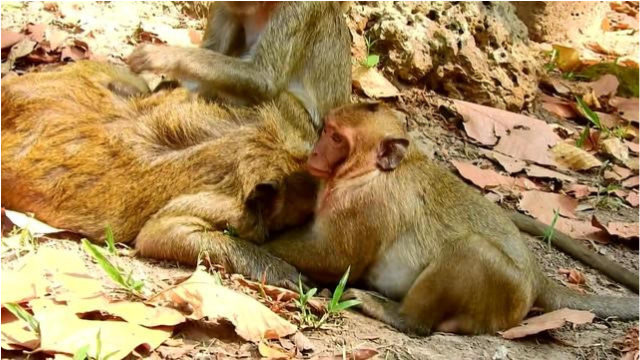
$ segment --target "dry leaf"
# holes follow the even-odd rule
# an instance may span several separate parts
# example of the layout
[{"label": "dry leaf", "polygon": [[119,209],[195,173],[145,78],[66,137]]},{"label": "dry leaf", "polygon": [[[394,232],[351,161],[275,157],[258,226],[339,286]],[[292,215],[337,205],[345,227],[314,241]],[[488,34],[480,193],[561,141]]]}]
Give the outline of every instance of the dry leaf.
[{"label": "dry leaf", "polygon": [[497,152],[484,149],[480,149],[486,156],[497,161],[504,169],[506,171],[511,174],[519,172],[523,170],[527,166],[526,162]]},{"label": "dry leaf", "polygon": [[640,152],[640,145],[637,143],[630,141],[625,141],[625,143],[629,149],[632,153],[637,154]]},{"label": "dry leaf", "polygon": [[477,186],[483,189],[497,187],[504,187],[508,189],[537,189],[538,187],[531,181],[525,178],[515,178],[501,175],[493,170],[487,169],[482,169],[472,164],[453,160],[452,163],[463,177],[475,184]]},{"label": "dry leaf", "polygon": [[305,352],[311,352],[315,349],[313,344],[302,332],[298,331],[293,337],[293,340],[298,351],[302,353]]},{"label": "dry leaf", "polygon": [[114,354],[108,358],[117,360],[126,357],[137,347],[141,345],[147,346],[149,350],[153,350],[170,337],[172,328],[161,328],[151,329],[121,321],[100,321],[79,319],[70,309],[63,305],[58,305],[49,300],[43,299],[38,299],[31,302],[35,318],[39,321],[41,336],[40,348],[46,352],[72,354],[84,346],[89,345],[88,355],[97,359],[97,336],[100,335],[101,355]]},{"label": "dry leaf", "polygon": [[640,117],[639,112],[640,102],[638,98],[630,98],[614,97],[610,99],[609,104],[617,109],[617,114],[623,118],[629,121],[633,122],[638,123]]},{"label": "dry leaf", "polygon": [[274,360],[278,359],[292,359],[293,357],[282,349],[278,348],[273,345],[270,345],[263,341],[261,341],[258,346],[258,350],[261,356],[265,358]]},{"label": "dry leaf", "polygon": [[619,85],[619,81],[615,75],[605,74],[595,81],[590,83],[589,85],[597,98],[615,95],[616,92]]},{"label": "dry leaf", "polygon": [[224,319],[234,324],[236,333],[245,339],[255,342],[261,341],[266,335],[274,334],[280,337],[292,334],[297,330],[296,326],[280,317],[265,306],[247,295],[233,291],[217,284],[211,275],[198,269],[188,280],[155,296],[149,302],[155,304],[165,304],[177,309],[188,308],[194,310],[186,317],[196,320],[206,317],[211,321]]},{"label": "dry leaf", "polygon": [[359,65],[352,72],[352,82],[355,87],[361,90],[370,98],[381,98],[394,97],[400,94],[399,93],[398,89],[374,68],[369,68]]},{"label": "dry leaf", "polygon": [[622,185],[627,188],[637,188],[639,185],[639,180],[640,180],[639,176],[634,176],[622,182]]},{"label": "dry leaf", "polygon": [[2,29],[1,32],[1,48],[4,49],[12,46],[22,40],[25,36],[22,34],[8,30]]},{"label": "dry leaf", "polygon": [[39,43],[43,41],[45,37],[44,38],[46,26],[43,24],[28,24],[26,28],[26,33],[27,35],[31,40]]},{"label": "dry leaf", "polygon": [[585,278],[583,274],[577,270],[572,268],[573,269],[559,269],[559,273],[562,274],[566,275],[567,277],[568,282],[573,284],[580,285],[585,284]]},{"label": "dry leaf", "polygon": [[576,218],[575,212],[578,202],[576,199],[560,194],[538,191],[528,191],[523,193],[522,198],[519,203],[519,207],[534,217],[548,224],[550,223],[554,215],[554,210],[558,210],[561,216],[572,218]]},{"label": "dry leaf", "polygon": [[458,113],[463,117],[465,132],[472,138],[484,145],[495,145],[494,150],[517,159],[527,160],[544,165],[556,165],[547,150],[557,143],[560,139],[549,125],[543,121],[523,115],[489,107],[458,100],[453,100]]},{"label": "dry leaf", "polygon": [[528,176],[532,177],[541,178],[545,178],[556,179],[560,181],[565,181],[570,183],[574,183],[577,181],[576,178],[539,166],[533,164],[526,167],[525,170]]},{"label": "dry leaf", "polygon": [[27,324],[23,321],[14,316],[11,312],[3,308],[1,312],[1,348],[9,350],[18,350],[26,348],[32,350],[37,348],[40,342],[39,336],[29,328]]},{"label": "dry leaf", "polygon": [[202,43],[202,33],[199,31],[193,29],[189,29],[188,35],[192,44],[198,46]]},{"label": "dry leaf", "polygon": [[598,190],[597,188],[581,184],[571,184],[567,187],[566,192],[568,193],[572,193],[573,195],[576,199],[580,199],[588,197],[589,195],[597,192]]},{"label": "dry leaf", "polygon": [[605,171],[605,175],[604,175],[606,179],[617,180],[622,180],[626,179],[632,175],[632,171],[626,168],[617,165],[613,165],[612,169],[610,170]]},{"label": "dry leaf", "polygon": [[40,221],[35,218],[19,212],[5,209],[5,215],[17,226],[21,228],[25,228],[29,230],[33,236],[38,236],[66,231],[64,230],[52,227]]},{"label": "dry leaf", "polygon": [[31,273],[14,271],[6,269],[1,271],[1,288],[0,295],[2,304],[9,303],[21,303],[45,295],[47,291],[47,287],[40,279],[38,274],[35,275]]},{"label": "dry leaf", "polygon": [[594,215],[592,218],[592,224],[597,227],[604,230],[609,234],[624,239],[638,239],[640,236],[640,223],[636,222],[632,223],[618,222],[610,222],[606,224],[606,225],[602,222]]},{"label": "dry leaf", "polygon": [[67,301],[69,309],[77,314],[98,311],[119,317],[130,323],[140,325],[147,327],[166,326],[173,326],[181,323],[185,321],[185,317],[178,311],[174,309],[160,306],[156,307],[149,306],[139,302],[121,301],[111,301],[103,295],[99,295],[90,298],[82,299],[71,299]]},{"label": "dry leaf", "polygon": [[634,207],[638,207],[639,205],[639,201],[640,201],[638,193],[634,191],[631,191],[627,196],[625,199],[630,205]]},{"label": "dry leaf", "polygon": [[602,162],[592,155],[585,151],[572,145],[565,143],[558,143],[550,150],[554,155],[556,162],[561,165],[574,170],[586,170],[591,168],[600,166]]},{"label": "dry leaf", "polygon": [[601,147],[604,152],[623,162],[627,161],[629,158],[629,151],[628,147],[624,144],[622,142],[619,138],[612,137],[601,141]]},{"label": "dry leaf", "polygon": [[70,35],[66,32],[61,30],[53,29],[47,29],[46,33],[46,37],[49,42],[50,48],[51,50],[55,50],[59,48],[65,41],[69,36]]},{"label": "dry leaf", "polygon": [[539,333],[543,331],[559,328],[563,326],[567,321],[577,325],[587,323],[591,323],[595,317],[593,313],[586,311],[575,310],[564,308],[559,310],[554,311],[538,316],[530,318],[524,320],[522,325],[512,328],[501,333],[502,337],[506,339],[515,339]]}]

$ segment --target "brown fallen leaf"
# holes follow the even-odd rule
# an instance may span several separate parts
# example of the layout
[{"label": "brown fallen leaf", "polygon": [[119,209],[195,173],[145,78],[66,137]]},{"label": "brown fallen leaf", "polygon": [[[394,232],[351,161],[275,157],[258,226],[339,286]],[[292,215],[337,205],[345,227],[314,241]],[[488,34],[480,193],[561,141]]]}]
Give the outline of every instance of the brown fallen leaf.
[{"label": "brown fallen leaf", "polygon": [[199,46],[202,42],[202,34],[201,32],[194,29],[189,29],[188,34],[190,40],[193,45]]},{"label": "brown fallen leaf", "polygon": [[246,295],[218,285],[211,275],[204,271],[198,269],[188,280],[149,299],[150,304],[167,305],[177,309],[188,308],[193,311],[186,316],[197,321],[206,317],[211,321],[224,319],[234,324],[236,333],[245,339],[256,343],[267,337],[275,336],[280,337],[292,334],[297,330],[296,326],[280,317],[258,301]]},{"label": "brown fallen leaf", "polygon": [[585,170],[600,166],[603,163],[595,157],[584,150],[563,142],[558,142],[551,150],[557,163],[570,169],[577,170]]},{"label": "brown fallen leaf", "polygon": [[4,308],[1,309],[1,332],[0,343],[2,349],[11,350],[16,350],[27,349],[32,350],[37,348],[40,342],[39,336],[28,327],[27,323],[13,315],[13,314]]},{"label": "brown fallen leaf", "polygon": [[571,184],[567,187],[566,191],[567,193],[571,193],[577,199],[581,199],[585,198],[594,193],[598,192],[598,188],[580,184]]},{"label": "brown fallen leaf", "polygon": [[536,184],[525,178],[521,177],[517,178],[501,175],[490,169],[482,169],[472,164],[453,160],[452,163],[461,175],[463,177],[483,189],[497,187],[504,187],[511,190],[516,189],[526,190],[531,189],[538,189]]},{"label": "brown fallen leaf", "polygon": [[640,145],[637,143],[630,141],[625,141],[625,143],[629,149],[631,153],[638,154],[640,151]]},{"label": "brown fallen leaf", "polygon": [[601,148],[603,152],[623,162],[627,161],[629,158],[629,151],[628,147],[624,144],[622,142],[619,138],[615,137],[611,137],[601,141]]},{"label": "brown fallen leaf", "polygon": [[293,339],[295,346],[300,353],[308,352],[312,352],[314,350],[314,346],[313,344],[302,332],[298,331],[293,337]]},{"label": "brown fallen leaf", "polygon": [[566,269],[562,268],[557,271],[561,274],[566,275],[568,282],[572,284],[581,285],[586,283],[585,278],[583,274],[577,270],[572,268],[573,269]]},{"label": "brown fallen leaf", "polygon": [[51,50],[55,50],[59,48],[65,41],[69,37],[69,33],[65,31],[54,29],[47,29],[45,34],[46,38],[49,43]]},{"label": "brown fallen leaf", "polygon": [[[576,118],[579,114],[576,109],[575,103],[569,101],[563,98],[553,97],[542,93],[540,99],[544,108],[548,111],[557,115],[562,118]],[[572,91],[567,88],[566,93],[568,94]]]},{"label": "brown fallen leaf", "polygon": [[604,175],[605,179],[612,180],[620,181],[626,179],[632,175],[632,171],[628,169],[614,164],[611,170],[605,170]]},{"label": "brown fallen leaf", "polygon": [[628,329],[626,335],[621,339],[617,339],[613,342],[616,349],[617,349],[623,354],[620,360],[636,360],[640,357],[639,350],[640,337],[639,336],[639,329],[637,325],[633,325]]},{"label": "brown fallen leaf", "polygon": [[476,104],[458,100],[453,100],[457,110],[464,120],[463,124],[467,135],[484,145],[494,146],[494,150],[517,159],[532,161],[542,165],[556,165],[548,149],[556,144],[560,139],[551,126],[540,120],[520,114]]},{"label": "brown fallen leaf", "polygon": [[638,192],[634,191],[631,191],[627,196],[625,199],[630,205],[634,207],[638,207],[639,205],[640,200],[639,197]]},{"label": "brown fallen leaf", "polygon": [[568,196],[560,194],[533,190],[535,191],[527,191],[523,193],[519,205],[520,209],[524,210],[531,215],[541,220],[546,223],[550,223],[554,215],[554,210],[557,210],[562,216],[576,219],[575,211],[578,204],[577,200]]},{"label": "brown fallen leaf", "polygon": [[619,222],[610,222],[605,224],[601,221],[594,215],[592,218],[592,224],[597,227],[604,230],[609,234],[627,240],[634,239],[638,239],[640,236],[640,223],[636,222],[631,223]]},{"label": "brown fallen leaf", "polygon": [[278,347],[274,345],[267,344],[265,341],[261,341],[258,346],[258,350],[261,356],[268,359],[272,360],[291,359],[294,357],[285,351],[285,350]]},{"label": "brown fallen leaf", "polygon": [[178,311],[174,309],[160,306],[156,307],[146,305],[140,302],[122,301],[112,301],[103,295],[98,295],[90,298],[80,299],[71,299],[66,302],[71,311],[77,314],[98,311],[119,317],[130,323],[147,327],[168,326],[173,326],[182,323],[187,319]]},{"label": "brown fallen leaf", "polygon": [[623,118],[629,121],[633,122],[638,123],[640,119],[639,109],[640,105],[640,100],[637,98],[630,98],[614,97],[610,99],[609,104],[617,109],[617,114]]},{"label": "brown fallen leaf", "polygon": [[45,34],[46,26],[43,24],[28,24],[26,28],[26,34],[32,41],[39,42],[37,43],[42,42],[45,38]]},{"label": "brown fallen leaf", "polygon": [[532,164],[526,167],[525,170],[528,176],[532,177],[541,178],[545,178],[554,179],[571,183],[575,183],[577,180],[576,178],[566,175],[556,171]]},{"label": "brown fallen leaf", "polygon": [[363,91],[365,95],[371,98],[385,98],[398,96],[400,91],[390,82],[375,68],[369,68],[359,65],[358,65],[352,72],[352,82],[355,87]]},{"label": "brown fallen leaf", "polygon": [[558,210],[561,216],[557,218],[555,228],[575,238],[582,239],[589,239],[603,243],[607,243],[607,236],[602,230],[592,225],[590,221],[576,219],[575,213],[578,203],[576,199],[560,194],[537,191],[529,191],[523,193],[522,198],[519,203],[519,208],[543,223],[549,225],[551,224],[554,216],[554,210]]},{"label": "brown fallen leaf", "polygon": [[558,68],[564,72],[572,71],[578,68],[582,64],[580,58],[580,54],[576,49],[559,45],[553,45],[553,49],[557,52],[557,56],[556,63]]},{"label": "brown fallen leaf", "polygon": [[610,96],[615,95],[619,85],[619,82],[616,76],[611,74],[605,74],[595,81],[588,84],[597,98]]},{"label": "brown fallen leaf", "polygon": [[144,344],[150,351],[156,348],[171,336],[172,328],[168,327],[151,329],[122,321],[100,321],[79,319],[67,306],[59,305],[48,299],[36,299],[31,302],[35,317],[40,326],[41,340],[40,349],[45,352],[52,353],[75,353],[84,346],[89,345],[88,355],[94,358],[98,358],[98,334],[100,343],[100,355],[110,354],[109,358],[119,360],[130,354],[137,347]]},{"label": "brown fallen leaf", "polygon": [[623,184],[622,185],[627,188],[638,188],[640,181],[640,180],[639,176],[636,176],[629,178],[621,183]]},{"label": "brown fallen leaf", "polygon": [[564,308],[559,310],[554,311],[538,316],[530,318],[524,320],[522,325],[509,329],[501,333],[502,337],[506,339],[515,339],[539,333],[543,331],[560,328],[567,322],[577,325],[591,323],[595,317],[595,315],[588,311],[575,310]]},{"label": "brown fallen leaf", "polygon": [[25,36],[24,34],[19,33],[8,30],[2,29],[1,32],[1,48],[4,49],[12,46],[22,40]]},{"label": "brown fallen leaf", "polygon": [[507,172],[511,174],[519,172],[523,170],[527,165],[525,161],[508,156],[495,151],[488,150],[484,149],[479,150],[488,157],[497,161]]}]

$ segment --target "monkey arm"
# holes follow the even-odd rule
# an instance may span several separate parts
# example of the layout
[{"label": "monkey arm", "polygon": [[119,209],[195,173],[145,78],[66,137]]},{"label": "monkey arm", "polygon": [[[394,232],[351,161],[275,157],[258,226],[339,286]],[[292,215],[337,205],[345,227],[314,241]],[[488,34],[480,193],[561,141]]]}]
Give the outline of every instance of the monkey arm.
[{"label": "monkey arm", "polygon": [[365,254],[356,254],[346,248],[335,247],[332,241],[319,231],[315,230],[312,223],[305,226],[291,230],[262,246],[271,253],[296,267],[300,271],[312,279],[323,282],[335,282],[340,280],[347,268],[351,265],[350,282],[358,280],[364,272],[367,263]]}]

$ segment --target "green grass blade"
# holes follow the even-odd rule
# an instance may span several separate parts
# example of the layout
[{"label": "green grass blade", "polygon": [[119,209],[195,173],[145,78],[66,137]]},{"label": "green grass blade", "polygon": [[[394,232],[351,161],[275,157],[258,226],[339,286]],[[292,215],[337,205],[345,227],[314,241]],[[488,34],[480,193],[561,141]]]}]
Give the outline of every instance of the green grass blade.
[{"label": "green grass blade", "polygon": [[576,146],[582,149],[586,140],[589,137],[590,133],[590,129],[588,125],[583,131],[580,136],[578,140],[576,142]]},{"label": "green grass blade", "polygon": [[8,310],[15,316],[21,320],[27,323],[27,324],[31,330],[38,334],[40,333],[39,323],[30,313],[19,305],[15,303],[7,303],[2,305]]},{"label": "green grass blade", "polygon": [[587,106],[587,105],[581,97],[576,97],[576,99],[578,106],[579,111],[592,123],[596,126],[597,129],[601,130],[605,130],[602,125],[598,115]]},{"label": "green grass blade", "polygon": [[354,306],[360,305],[361,303],[361,301],[354,299],[350,300],[349,300],[339,303],[334,310],[334,311],[339,312]]},{"label": "green grass blade", "polygon": [[88,358],[87,354],[88,356],[89,345],[87,344],[80,348],[75,352],[73,356],[73,360],[84,360]]},{"label": "green grass blade", "polygon": [[331,311],[336,307],[341,297],[346,286],[350,271],[350,265],[339,282],[334,292],[328,308]]},{"label": "green grass blade", "polygon": [[126,288],[127,286],[125,280],[122,276],[120,270],[113,265],[100,251],[99,249],[92,244],[86,239],[81,240],[84,249],[88,253],[95,259],[98,264],[113,281],[122,286]]},{"label": "green grass blade", "polygon": [[105,239],[107,251],[111,254],[114,255],[116,254],[115,242],[113,232],[110,226],[106,226],[105,231]]}]

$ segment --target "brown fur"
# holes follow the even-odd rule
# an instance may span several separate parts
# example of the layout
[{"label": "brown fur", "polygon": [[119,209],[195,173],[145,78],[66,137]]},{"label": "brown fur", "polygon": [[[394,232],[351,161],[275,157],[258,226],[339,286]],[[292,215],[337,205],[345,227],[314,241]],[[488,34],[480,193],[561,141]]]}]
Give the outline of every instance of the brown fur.
[{"label": "brown fur", "polygon": [[[257,278],[266,270],[268,282],[297,281],[298,271],[253,244],[263,242],[268,232],[303,223],[313,211],[314,181],[303,172],[309,145],[303,141],[297,124],[290,122],[304,120],[304,116],[285,117],[291,110],[281,109],[269,102],[255,109],[232,110],[189,97],[184,90],[159,93],[146,97],[125,98],[110,91],[110,76],[120,83],[137,82],[137,77],[123,69],[91,62],[82,62],[54,72],[34,73],[2,81],[2,204],[8,208],[33,213],[40,219],[54,226],[69,229],[101,242],[107,224],[112,228],[118,242],[135,242],[140,255],[195,264],[199,254],[204,250],[212,261],[227,264],[227,269]],[[234,229],[240,238],[233,238],[222,233],[226,229]]]},{"label": "brown fur", "polygon": [[[343,297],[361,299],[364,312],[402,330],[423,333],[437,330],[469,334],[493,332],[517,325],[535,304],[549,310],[565,307],[592,310],[599,316],[616,316],[626,319],[638,319],[638,299],[582,295],[555,284],[543,275],[515,226],[501,208],[487,200],[448,171],[438,166],[406,141],[408,136],[400,120],[385,106],[373,104],[362,104],[342,107],[330,113],[324,123],[349,142],[348,157],[335,163],[322,188],[319,193],[315,219],[312,224],[286,234],[265,245],[271,252],[294,265],[302,272],[319,281],[337,281],[347,268],[351,265],[351,281],[362,280],[392,299],[387,301],[371,293],[351,288]],[[323,157],[316,146],[309,165],[323,163],[313,157]],[[322,145],[324,136],[333,135],[330,129],[317,143]]]},{"label": "brown fur", "polygon": [[201,48],[187,48],[147,45],[141,46],[130,55],[128,62],[135,72],[146,71],[162,72],[180,80],[206,98],[221,98],[227,103],[247,105],[274,99],[282,99],[306,110],[317,130],[321,125],[321,120],[330,109],[348,102],[351,88],[350,47],[349,33],[339,4],[335,2],[264,2],[234,3],[214,2],[211,6],[208,22]]}]

